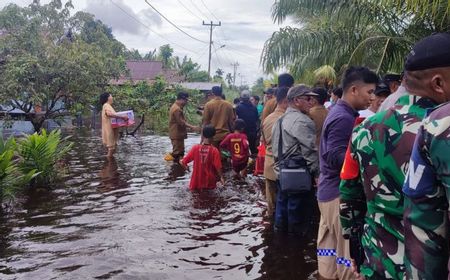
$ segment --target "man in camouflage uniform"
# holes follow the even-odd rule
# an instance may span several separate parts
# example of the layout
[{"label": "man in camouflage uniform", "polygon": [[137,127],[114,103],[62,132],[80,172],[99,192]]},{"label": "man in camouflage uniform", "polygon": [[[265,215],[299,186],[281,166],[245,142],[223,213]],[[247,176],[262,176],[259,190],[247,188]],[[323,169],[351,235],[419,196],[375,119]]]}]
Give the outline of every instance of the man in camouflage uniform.
[{"label": "man in camouflage uniform", "polygon": [[370,117],[359,126],[354,129],[341,174],[340,197],[340,218],[345,239],[349,237],[352,224],[358,219],[364,219],[364,228],[362,242],[366,257],[360,273],[368,279],[403,279],[404,273],[403,256],[404,252],[403,217],[403,201],[402,188],[409,159],[415,136],[422,120],[425,116],[427,108],[433,107],[434,103],[426,98],[409,95],[401,98],[394,107]]},{"label": "man in camouflage uniform", "polygon": [[[406,279],[448,279],[449,261],[449,217],[450,193],[450,102],[450,49],[450,33],[440,33],[428,37],[419,42],[408,57],[410,63],[405,65],[406,73],[406,85],[408,89],[417,85],[417,93],[430,95],[440,103],[445,103],[433,111],[424,121],[418,132],[413,149],[407,177],[403,190],[405,196],[404,211]],[[426,63],[433,68],[423,68],[419,62]]]}]

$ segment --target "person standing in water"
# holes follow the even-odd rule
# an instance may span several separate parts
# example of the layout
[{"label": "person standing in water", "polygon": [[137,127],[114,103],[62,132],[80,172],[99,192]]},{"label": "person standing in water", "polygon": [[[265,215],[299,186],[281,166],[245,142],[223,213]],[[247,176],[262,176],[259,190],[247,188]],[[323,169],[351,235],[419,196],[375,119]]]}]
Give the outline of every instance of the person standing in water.
[{"label": "person standing in water", "polygon": [[189,124],[186,120],[184,114],[183,109],[189,101],[189,97],[188,93],[184,92],[179,92],[176,100],[170,109],[169,114],[169,137],[171,141],[173,149],[171,153],[175,162],[179,162],[180,159],[184,156],[185,150],[185,146],[184,141],[187,137],[187,127],[195,131],[200,129],[197,127]]},{"label": "person standing in water", "polygon": [[116,150],[119,134],[118,128],[113,128],[111,122],[111,118],[123,119],[124,121],[128,121],[128,116],[123,116],[116,114],[116,113],[112,106],[113,98],[111,94],[107,92],[105,92],[100,95],[100,103],[102,106],[102,138],[103,144],[107,147],[108,151],[107,154],[107,158],[112,158]]},{"label": "person standing in water", "polygon": [[219,178],[223,185],[225,182],[222,172],[221,156],[219,150],[211,144],[217,130],[211,125],[204,125],[202,132],[203,139],[201,144],[194,145],[185,157],[180,162],[181,166],[187,169],[188,164],[193,161],[193,170],[190,182],[190,190],[194,190],[215,189]]},{"label": "person standing in water", "polygon": [[250,155],[248,138],[244,132],[246,124],[243,119],[236,119],[234,127],[234,133],[228,134],[225,138],[220,144],[220,149],[223,150],[229,151],[231,154],[232,168],[235,173],[235,176],[238,178],[246,177],[247,173],[246,168],[247,168],[248,160]]}]

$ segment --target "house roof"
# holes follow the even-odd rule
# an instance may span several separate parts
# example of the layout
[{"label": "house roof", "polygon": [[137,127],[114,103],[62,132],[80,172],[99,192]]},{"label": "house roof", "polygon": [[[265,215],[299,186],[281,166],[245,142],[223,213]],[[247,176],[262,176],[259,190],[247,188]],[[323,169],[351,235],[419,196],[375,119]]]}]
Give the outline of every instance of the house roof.
[{"label": "house roof", "polygon": [[217,86],[221,87],[221,83],[202,82],[189,82],[185,83],[179,83],[180,86],[187,89],[204,91],[208,91],[212,89],[212,87]]},{"label": "house roof", "polygon": [[164,69],[162,61],[136,60],[126,60],[126,66],[129,71],[129,76],[122,76],[117,80],[111,81],[111,84],[120,85],[130,80],[135,83],[142,81],[150,82],[155,80],[157,76],[162,76],[170,83],[177,83],[183,81],[183,79],[178,73],[178,71],[169,69]]},{"label": "house roof", "polygon": [[162,72],[163,68],[163,63],[160,61],[143,61],[129,60],[131,61],[126,61],[126,65],[129,70],[130,76],[131,79],[135,81],[140,80],[153,80]]}]

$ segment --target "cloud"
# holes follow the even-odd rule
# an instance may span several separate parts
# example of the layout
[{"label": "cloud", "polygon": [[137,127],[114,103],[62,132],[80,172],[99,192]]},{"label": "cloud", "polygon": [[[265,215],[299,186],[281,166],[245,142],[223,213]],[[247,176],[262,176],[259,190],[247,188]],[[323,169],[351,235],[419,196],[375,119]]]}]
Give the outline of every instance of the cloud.
[{"label": "cloud", "polygon": [[112,28],[114,32],[123,33],[127,33],[133,35],[144,35],[148,34],[148,31],[144,24],[150,27],[156,27],[162,24],[161,18],[157,14],[150,10],[146,9],[136,13],[128,6],[126,4],[124,0],[113,0],[109,1],[103,0],[98,1],[88,1],[87,5],[85,9],[88,12],[93,14],[103,22]]},{"label": "cloud", "polygon": [[150,8],[142,10],[137,14],[147,25],[152,26],[156,25],[157,26],[161,26],[162,24],[162,18],[155,12]]}]

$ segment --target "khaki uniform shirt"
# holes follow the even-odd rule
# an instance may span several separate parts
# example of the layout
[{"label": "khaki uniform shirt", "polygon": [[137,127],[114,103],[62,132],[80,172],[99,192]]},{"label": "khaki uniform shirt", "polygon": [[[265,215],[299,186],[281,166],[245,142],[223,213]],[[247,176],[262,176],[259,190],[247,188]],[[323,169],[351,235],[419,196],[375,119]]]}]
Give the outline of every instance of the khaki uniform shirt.
[{"label": "khaki uniform shirt", "polygon": [[262,125],[262,130],[263,134],[262,137],[264,142],[266,146],[266,153],[264,165],[264,172],[263,174],[265,178],[276,182],[277,176],[275,173],[273,168],[274,164],[274,159],[272,151],[272,130],[273,126],[276,122],[285,112],[285,110],[280,108],[276,108],[275,111],[267,116]]},{"label": "khaki uniform shirt", "polygon": [[328,110],[322,105],[318,105],[310,109],[309,114],[310,117],[313,121],[315,125],[316,131],[316,146],[319,147],[320,143],[320,139],[322,131],[322,129],[325,119],[328,114]]},{"label": "khaki uniform shirt", "polygon": [[261,121],[264,121],[267,116],[274,112],[277,106],[277,102],[275,97],[273,97],[264,104],[263,112],[262,113],[261,117]]},{"label": "khaki uniform shirt", "polygon": [[234,110],[232,104],[224,100],[219,97],[216,97],[206,103],[203,114],[203,124],[206,125],[210,124],[215,127],[216,131],[216,135],[214,136],[213,141],[220,141],[231,131],[235,117]]},{"label": "khaki uniform shirt", "polygon": [[169,138],[173,140],[187,139],[187,128],[185,123],[185,119],[184,115],[183,110],[178,104],[174,103],[171,107],[169,113]]}]

